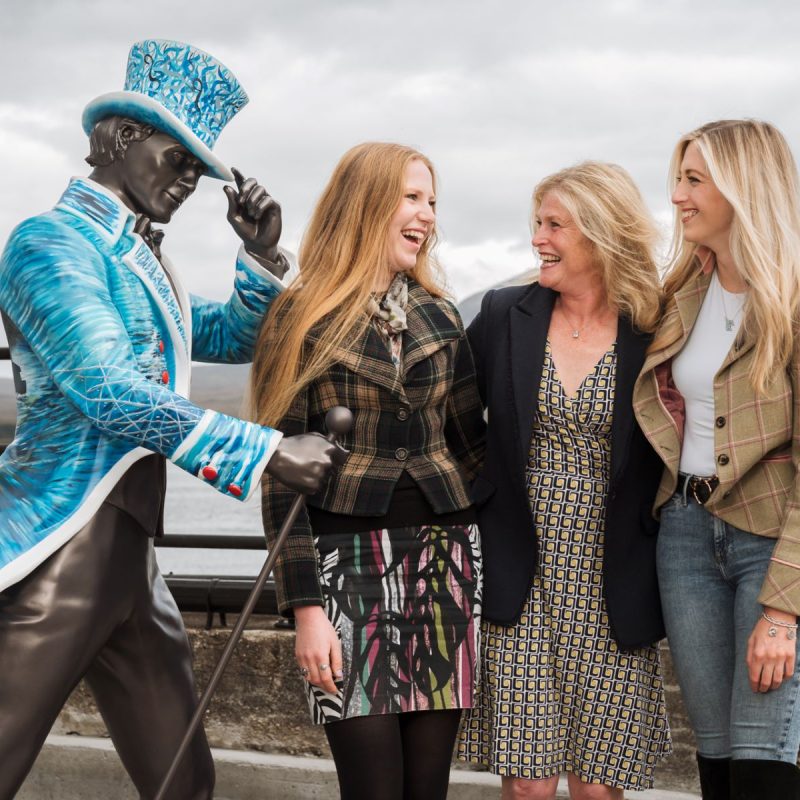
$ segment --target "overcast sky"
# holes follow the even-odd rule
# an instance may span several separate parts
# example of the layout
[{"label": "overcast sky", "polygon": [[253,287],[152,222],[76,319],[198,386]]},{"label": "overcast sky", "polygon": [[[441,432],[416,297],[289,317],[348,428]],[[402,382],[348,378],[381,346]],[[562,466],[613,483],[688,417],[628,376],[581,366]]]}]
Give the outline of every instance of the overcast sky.
[{"label": "overcast sky", "polygon": [[[666,163],[677,136],[699,124],[722,117],[752,116],[772,120],[800,149],[800,3],[761,0],[639,2],[635,0],[482,2],[302,0],[188,1],[2,0],[0,124],[0,236],[4,241],[17,221],[53,206],[71,175],[86,173],[87,142],[80,125],[81,110],[94,96],[122,88],[129,45],[138,38],[157,37],[188,41],[220,58],[237,76],[252,100],[221,135],[215,151],[223,160],[260,179],[284,207],[284,245],[295,250],[314,203],[339,156],[352,145],[372,138],[416,145],[432,159],[440,174],[439,221],[444,244],[440,251],[454,295],[460,298],[532,267],[528,227],[531,187],[549,172],[587,158],[617,161],[631,172],[658,218],[668,220]],[[226,205],[220,182],[206,178],[169,227],[164,247],[192,292],[221,299],[229,294],[236,239],[224,219]]]}]

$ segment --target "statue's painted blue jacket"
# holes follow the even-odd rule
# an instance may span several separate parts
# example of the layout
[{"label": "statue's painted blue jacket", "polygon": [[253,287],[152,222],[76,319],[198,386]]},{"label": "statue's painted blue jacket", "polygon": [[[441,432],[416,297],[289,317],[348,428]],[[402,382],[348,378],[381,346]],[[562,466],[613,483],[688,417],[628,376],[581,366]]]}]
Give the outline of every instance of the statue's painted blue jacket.
[{"label": "statue's painted blue jacket", "polygon": [[233,293],[227,304],[187,296],[167,261],[163,267],[134,230],[135,215],[112,193],[89,179],[73,179],[54,210],[26,220],[13,231],[0,261],[0,304],[9,336],[17,393],[17,426],[14,440],[0,457],[0,591],[25,576],[73,536],[90,520],[114,485],[135,461],[154,451],[227,494],[244,499],[254,489],[282,434],[276,431],[196,407],[188,399],[191,360],[238,363],[250,361],[260,321],[282,284],[240,250]]}]

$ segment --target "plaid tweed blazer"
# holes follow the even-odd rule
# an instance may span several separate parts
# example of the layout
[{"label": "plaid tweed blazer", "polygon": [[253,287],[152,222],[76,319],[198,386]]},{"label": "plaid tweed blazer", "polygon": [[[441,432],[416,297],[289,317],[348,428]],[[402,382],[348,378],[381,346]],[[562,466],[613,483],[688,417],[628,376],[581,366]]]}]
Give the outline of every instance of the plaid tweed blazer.
[{"label": "plaid tweed blazer", "polygon": [[[335,405],[347,406],[354,414],[353,430],[341,442],[352,454],[320,493],[307,498],[308,504],[334,513],[357,516],[375,516],[387,513],[395,485],[404,470],[414,479],[437,515],[470,507],[469,481],[474,477],[483,454],[485,431],[483,409],[477,389],[474,366],[461,319],[453,303],[432,296],[413,280],[409,280],[406,330],[403,334],[403,362],[399,375],[386,343],[371,324],[365,335],[340,347],[330,368],[295,399],[289,411],[277,428],[288,436],[309,431],[325,432],[324,416]],[[294,605],[323,604],[318,579],[318,558],[307,513],[303,509],[279,557],[275,572],[279,607],[284,614]],[[295,494],[265,473],[262,480],[262,516],[268,541],[271,547]]]},{"label": "plaid tweed blazer", "polygon": [[[800,615],[800,394],[800,342],[796,341],[791,364],[779,373],[763,395],[755,395],[748,376],[754,355],[754,340],[741,336],[728,353],[714,379],[715,425],[714,442],[719,484],[705,506],[712,514],[742,530],[778,539],[759,599],[760,603]],[[634,389],[634,411],[640,426],[666,466],[653,507],[656,512],[676,491],[683,433],[683,402],[671,379],[671,359],[682,350],[696,320],[711,279],[709,263],[675,295],[675,305],[668,313],[680,317],[682,332],[677,340],[662,350],[648,354]]]}]

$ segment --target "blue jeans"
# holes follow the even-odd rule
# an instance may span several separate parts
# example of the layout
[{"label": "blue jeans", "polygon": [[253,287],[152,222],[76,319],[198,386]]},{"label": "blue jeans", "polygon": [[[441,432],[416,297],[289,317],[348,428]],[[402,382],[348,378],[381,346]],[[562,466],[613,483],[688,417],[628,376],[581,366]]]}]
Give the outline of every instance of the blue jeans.
[{"label": "blue jeans", "polygon": [[775,541],[737,529],[712,515],[702,506],[679,492],[662,508],[657,553],[658,576],[668,639],[678,681],[696,738],[699,754],[709,758],[762,759],[795,763],[800,745],[800,669],[778,689],[759,694],[750,688],[746,660],[747,642],[763,608],[757,601]]}]

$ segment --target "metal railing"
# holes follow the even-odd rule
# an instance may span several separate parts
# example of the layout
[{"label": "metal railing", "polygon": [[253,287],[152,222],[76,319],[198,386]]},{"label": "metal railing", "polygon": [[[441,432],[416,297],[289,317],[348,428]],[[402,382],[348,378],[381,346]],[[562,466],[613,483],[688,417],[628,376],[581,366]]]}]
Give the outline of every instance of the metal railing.
[{"label": "metal railing", "polygon": [[[202,612],[206,614],[206,628],[212,628],[215,613],[223,626],[227,623],[226,617],[227,613],[239,613],[255,583],[255,576],[223,576],[178,574],[171,572],[163,576],[180,610],[188,612]],[[266,552],[266,540],[260,535],[227,535],[169,534],[155,539],[155,546],[161,548],[195,548],[207,550],[261,550]],[[274,615],[278,613],[274,581],[269,580],[255,608],[255,613]],[[10,351],[8,347],[0,347],[0,361],[10,360]],[[0,453],[5,449],[7,443],[0,443]]]},{"label": "metal railing", "polygon": [[[220,622],[224,627],[227,623],[226,613],[237,613],[241,610],[255,583],[255,576],[230,576],[188,575],[169,573],[163,576],[181,611],[205,612],[206,616],[206,628],[212,628],[215,613],[219,616]],[[184,534],[168,534],[155,540],[155,546],[162,548],[184,548],[242,550],[260,550],[266,552],[266,541],[264,537],[255,535]],[[277,600],[274,581],[269,579],[255,607],[255,614],[278,614]]]}]

